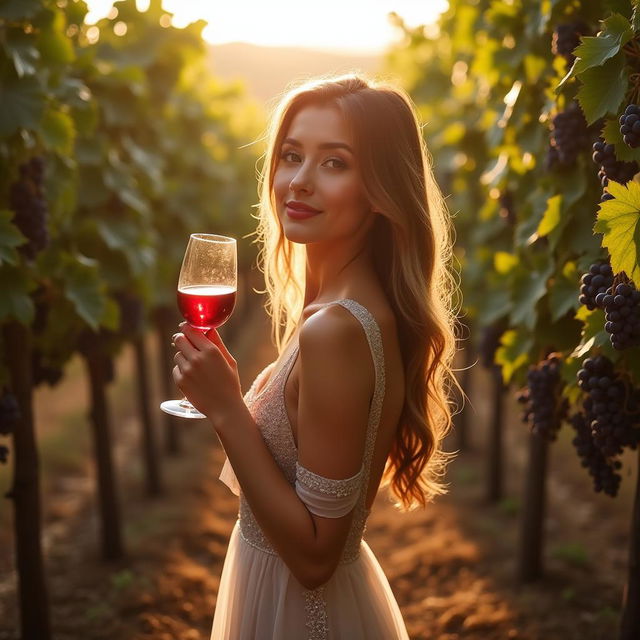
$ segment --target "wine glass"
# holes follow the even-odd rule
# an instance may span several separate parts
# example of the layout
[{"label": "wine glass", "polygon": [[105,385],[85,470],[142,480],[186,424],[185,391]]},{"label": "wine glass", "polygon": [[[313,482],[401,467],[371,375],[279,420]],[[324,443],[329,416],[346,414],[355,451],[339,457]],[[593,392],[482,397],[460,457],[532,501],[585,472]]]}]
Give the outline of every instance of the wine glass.
[{"label": "wine glass", "polygon": [[[230,317],[235,305],[237,285],[237,244],[234,238],[210,234],[191,234],[180,271],[177,293],[177,302],[181,314],[190,325],[204,332],[220,326]],[[184,397],[182,400],[170,400],[162,403],[161,408],[164,412],[184,418],[198,419],[207,418]]]}]

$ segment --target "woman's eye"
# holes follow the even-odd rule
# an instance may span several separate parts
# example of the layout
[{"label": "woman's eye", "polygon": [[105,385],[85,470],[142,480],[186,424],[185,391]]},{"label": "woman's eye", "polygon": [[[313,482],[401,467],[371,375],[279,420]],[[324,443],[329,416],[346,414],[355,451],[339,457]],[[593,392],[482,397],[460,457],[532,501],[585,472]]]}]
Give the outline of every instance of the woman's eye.
[{"label": "woman's eye", "polygon": [[297,154],[291,151],[285,151],[280,156],[282,160],[288,161],[288,156],[297,156]]},{"label": "woman's eye", "polygon": [[343,168],[347,165],[341,160],[336,158],[331,158],[326,162],[329,163],[335,163],[334,166],[330,167],[331,168]]},{"label": "woman's eye", "polygon": [[[346,167],[346,163],[338,158],[330,158],[324,162],[324,166],[329,166],[329,168],[338,169]],[[285,151],[281,153],[280,158],[286,162],[296,162],[300,160],[300,156],[296,152],[290,151]]]}]

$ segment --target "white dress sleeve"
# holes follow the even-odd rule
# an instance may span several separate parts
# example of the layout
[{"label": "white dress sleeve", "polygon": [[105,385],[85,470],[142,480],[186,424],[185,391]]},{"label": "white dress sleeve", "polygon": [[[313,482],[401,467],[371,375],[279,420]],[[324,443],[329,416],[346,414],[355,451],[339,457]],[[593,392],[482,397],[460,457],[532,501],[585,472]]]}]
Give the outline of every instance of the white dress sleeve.
[{"label": "white dress sleeve", "polygon": [[356,504],[361,490],[361,482],[364,471],[364,463],[358,473],[350,478],[337,480],[324,477],[313,472],[296,462],[296,476],[295,489],[297,494],[305,504],[311,513],[328,518],[339,518],[350,512]]}]

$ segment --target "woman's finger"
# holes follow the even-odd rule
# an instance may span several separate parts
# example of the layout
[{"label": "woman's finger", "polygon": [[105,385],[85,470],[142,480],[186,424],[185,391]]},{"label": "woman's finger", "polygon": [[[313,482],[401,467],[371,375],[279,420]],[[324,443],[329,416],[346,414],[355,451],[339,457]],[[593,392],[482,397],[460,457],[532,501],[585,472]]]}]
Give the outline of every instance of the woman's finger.
[{"label": "woman's finger", "polygon": [[233,368],[236,364],[235,360],[226,347],[215,328],[211,328],[206,334],[206,338],[216,346],[220,351],[229,365]]},{"label": "woman's finger", "polygon": [[202,331],[193,327],[187,323],[180,324],[180,328],[185,336],[186,336],[195,348],[200,351],[206,350],[211,348],[210,341],[207,339]]},{"label": "woman's finger", "polygon": [[180,333],[174,335],[174,342],[177,349],[179,350],[178,353],[182,352],[187,359],[192,359],[199,351],[184,334]]},{"label": "woman's finger", "polygon": [[181,351],[177,351],[174,356],[174,361],[178,367],[180,369],[181,369],[183,365],[187,362],[187,360],[184,355]]}]

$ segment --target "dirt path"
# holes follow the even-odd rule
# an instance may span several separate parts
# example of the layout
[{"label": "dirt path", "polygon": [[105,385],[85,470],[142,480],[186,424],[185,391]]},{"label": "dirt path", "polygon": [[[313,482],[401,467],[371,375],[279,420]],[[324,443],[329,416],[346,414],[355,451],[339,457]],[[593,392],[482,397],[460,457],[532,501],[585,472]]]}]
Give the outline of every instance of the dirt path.
[{"label": "dirt path", "polygon": [[[519,587],[514,580],[519,520],[509,502],[489,507],[482,502],[483,457],[474,453],[461,455],[450,467],[451,492],[426,509],[399,515],[383,491],[378,497],[364,535],[383,567],[400,605],[411,638],[436,640],[614,640],[620,596],[620,571],[599,572],[596,553],[617,543],[594,532],[594,560],[567,562],[567,555],[547,558],[547,577],[535,586]],[[128,558],[112,566],[103,564],[97,554],[97,516],[92,503],[63,520],[65,525],[52,539],[47,553],[55,640],[208,640],[219,580],[230,531],[237,515],[237,498],[217,479],[224,457],[215,434],[190,423],[185,425],[185,451],[180,457],[164,460],[168,496],[157,500],[144,499],[140,471],[134,464],[122,468],[123,513]],[[268,325],[262,317],[256,317],[245,341],[236,350],[244,388],[274,355],[268,340]],[[566,491],[568,497],[554,508],[551,533],[569,531],[565,538],[555,537],[554,542],[571,539],[571,529],[586,501]],[[14,598],[8,586],[0,596],[0,640],[17,640]]]}]

